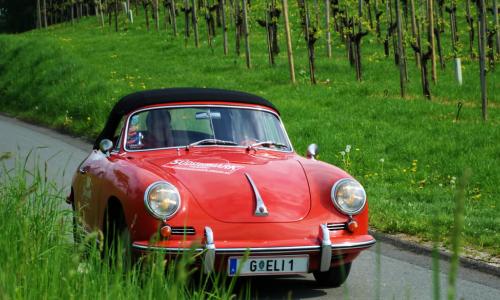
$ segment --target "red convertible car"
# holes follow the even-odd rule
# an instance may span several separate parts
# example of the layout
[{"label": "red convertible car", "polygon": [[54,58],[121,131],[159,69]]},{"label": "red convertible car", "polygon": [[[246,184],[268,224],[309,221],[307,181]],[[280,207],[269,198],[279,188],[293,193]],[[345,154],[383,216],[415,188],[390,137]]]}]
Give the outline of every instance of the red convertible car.
[{"label": "red convertible car", "polygon": [[301,157],[293,149],[275,106],[261,97],[241,92],[212,89],[180,88],[140,92],[126,96],[115,105],[103,130],[95,142],[94,149],[79,167],[73,180],[71,193],[68,199],[86,231],[101,230],[107,242],[122,237],[134,253],[140,255],[153,251],[160,251],[168,255],[178,255],[188,250],[200,252],[200,266],[206,273],[223,272],[230,276],[282,275],[312,272],[320,285],[339,286],[345,281],[353,261],[361,252],[374,244],[375,240],[368,232],[368,207],[365,191],[359,183],[343,170],[315,159],[318,148],[313,144],[307,148],[307,157]]}]

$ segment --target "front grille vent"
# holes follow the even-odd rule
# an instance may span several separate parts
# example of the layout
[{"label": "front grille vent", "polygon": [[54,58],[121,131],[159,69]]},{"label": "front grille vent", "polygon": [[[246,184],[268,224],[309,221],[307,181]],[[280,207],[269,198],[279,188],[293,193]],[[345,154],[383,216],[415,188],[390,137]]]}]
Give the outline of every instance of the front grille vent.
[{"label": "front grille vent", "polygon": [[327,224],[328,231],[333,231],[346,230],[347,228],[347,224],[345,223],[331,223]]},{"label": "front grille vent", "polygon": [[194,227],[172,227],[172,235],[195,235],[195,231]]}]

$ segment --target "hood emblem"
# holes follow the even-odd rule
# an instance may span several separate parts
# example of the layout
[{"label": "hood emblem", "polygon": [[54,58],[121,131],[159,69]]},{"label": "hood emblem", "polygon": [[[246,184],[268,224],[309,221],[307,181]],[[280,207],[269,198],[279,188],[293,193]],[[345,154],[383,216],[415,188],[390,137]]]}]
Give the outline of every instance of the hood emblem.
[{"label": "hood emblem", "polygon": [[256,216],[262,217],[264,216],[268,216],[268,211],[260,194],[255,184],[249,174],[245,173],[245,175],[249,182],[251,186],[255,196],[256,204],[256,208],[254,214]]}]

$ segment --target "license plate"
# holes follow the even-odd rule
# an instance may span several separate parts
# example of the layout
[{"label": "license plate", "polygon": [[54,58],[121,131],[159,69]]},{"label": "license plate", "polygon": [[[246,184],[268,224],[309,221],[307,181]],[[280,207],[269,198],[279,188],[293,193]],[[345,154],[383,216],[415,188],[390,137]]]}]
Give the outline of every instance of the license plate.
[{"label": "license plate", "polygon": [[289,256],[267,256],[249,257],[245,259],[244,257],[230,257],[228,260],[228,272],[229,276],[235,276],[239,271],[239,276],[250,276],[280,274],[289,274],[308,273],[309,255],[291,255]]}]

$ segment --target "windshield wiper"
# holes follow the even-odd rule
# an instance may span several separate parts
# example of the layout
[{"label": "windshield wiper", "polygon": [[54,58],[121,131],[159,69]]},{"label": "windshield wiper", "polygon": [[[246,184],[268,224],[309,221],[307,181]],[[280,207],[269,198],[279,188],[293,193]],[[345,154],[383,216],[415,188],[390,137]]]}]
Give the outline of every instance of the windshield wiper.
[{"label": "windshield wiper", "polygon": [[288,149],[288,146],[284,144],[275,142],[273,141],[261,141],[263,142],[258,142],[253,144],[249,146],[248,145],[248,149],[254,149],[254,148],[259,146],[268,147],[274,146],[280,148],[284,148]]},{"label": "windshield wiper", "polygon": [[193,146],[202,145],[234,145],[234,146],[238,145],[236,142],[209,138],[211,139],[203,139],[192,143],[186,146],[186,149],[188,149]]}]

